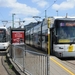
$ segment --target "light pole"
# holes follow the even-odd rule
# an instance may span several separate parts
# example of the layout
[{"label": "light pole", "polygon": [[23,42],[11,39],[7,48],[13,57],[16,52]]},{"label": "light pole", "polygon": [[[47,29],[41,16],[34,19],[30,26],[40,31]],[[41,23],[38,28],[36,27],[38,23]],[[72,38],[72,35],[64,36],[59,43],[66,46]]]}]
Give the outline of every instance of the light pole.
[{"label": "light pole", "polygon": [[58,17],[58,10],[56,10],[57,14]]},{"label": "light pole", "polygon": [[45,10],[45,19],[47,16],[47,10]]},{"label": "light pole", "polygon": [[14,12],[12,15],[12,28],[14,28],[14,15],[16,15]]}]

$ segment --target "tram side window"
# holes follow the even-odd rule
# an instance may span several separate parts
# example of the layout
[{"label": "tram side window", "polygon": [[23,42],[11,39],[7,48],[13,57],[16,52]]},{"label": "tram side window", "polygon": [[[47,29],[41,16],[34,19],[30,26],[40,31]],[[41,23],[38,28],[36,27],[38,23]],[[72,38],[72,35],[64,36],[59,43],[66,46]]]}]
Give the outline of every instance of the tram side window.
[{"label": "tram side window", "polygon": [[0,33],[0,42],[6,42],[6,39],[4,34],[1,35]]},{"label": "tram side window", "polygon": [[28,40],[28,35],[26,35],[26,40]]},{"label": "tram side window", "polygon": [[45,42],[48,42],[48,36],[46,34],[45,38]]},{"label": "tram side window", "polygon": [[45,35],[46,33],[45,38],[45,42],[48,42],[48,30],[45,30]]},{"label": "tram side window", "polygon": [[9,41],[10,41],[10,37],[9,34],[6,33],[5,40],[6,38],[6,42]]},{"label": "tram side window", "polygon": [[1,29],[3,30],[0,30],[0,42],[5,42],[6,41],[5,36],[6,36],[5,33],[6,35],[5,30]]},{"label": "tram side window", "polygon": [[5,38],[7,43],[8,40],[9,42],[9,38],[7,34]]}]

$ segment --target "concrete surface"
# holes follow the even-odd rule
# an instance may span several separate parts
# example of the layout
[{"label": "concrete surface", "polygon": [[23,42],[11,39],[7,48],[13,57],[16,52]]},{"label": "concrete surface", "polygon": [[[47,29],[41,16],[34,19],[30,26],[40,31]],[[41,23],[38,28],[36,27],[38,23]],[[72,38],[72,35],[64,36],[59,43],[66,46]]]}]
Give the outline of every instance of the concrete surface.
[{"label": "concrete surface", "polygon": [[0,56],[0,75],[8,75],[8,74],[6,70],[3,65],[2,58],[2,56]]}]

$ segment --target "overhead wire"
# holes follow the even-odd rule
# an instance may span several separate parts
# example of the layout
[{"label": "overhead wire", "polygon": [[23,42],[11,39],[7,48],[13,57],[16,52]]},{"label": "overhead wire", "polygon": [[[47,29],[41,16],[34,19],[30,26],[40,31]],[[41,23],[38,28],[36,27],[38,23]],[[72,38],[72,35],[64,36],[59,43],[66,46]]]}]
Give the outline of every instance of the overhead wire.
[{"label": "overhead wire", "polygon": [[51,6],[57,2],[57,0],[56,0],[47,8],[45,9],[48,10]]},{"label": "overhead wire", "polygon": [[0,11],[0,15],[2,16],[3,19],[4,17]]},{"label": "overhead wire", "polygon": [[57,0],[56,0],[50,5],[48,5],[50,6],[46,8],[39,16],[44,13],[46,12],[44,11],[47,11],[51,6],[57,2]]}]

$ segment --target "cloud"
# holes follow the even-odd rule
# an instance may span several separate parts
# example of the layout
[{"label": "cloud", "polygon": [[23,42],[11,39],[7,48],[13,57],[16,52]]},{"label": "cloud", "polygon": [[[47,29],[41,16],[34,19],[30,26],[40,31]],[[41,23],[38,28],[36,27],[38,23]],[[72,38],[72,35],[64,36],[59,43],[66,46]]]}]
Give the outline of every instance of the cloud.
[{"label": "cloud", "polygon": [[12,9],[11,12],[11,13],[22,14],[26,16],[33,15],[37,15],[41,12],[35,8],[25,5],[27,4],[22,4],[18,2],[16,1],[18,0],[0,0],[0,7],[7,7]]},{"label": "cloud", "polygon": [[75,0],[67,0],[65,1],[60,4],[54,4],[52,7],[53,9],[58,10],[64,10],[71,9],[75,7]]},{"label": "cloud", "polygon": [[15,0],[0,0],[0,7],[13,7],[17,1]]},{"label": "cloud", "polygon": [[41,12],[39,11],[35,8],[32,8],[24,4],[16,3],[16,6],[12,8],[14,9],[11,11],[11,13],[14,12],[18,14],[22,14],[26,16],[33,15],[37,15]]},{"label": "cloud", "polygon": [[49,4],[48,3],[48,2],[44,0],[33,0],[31,1],[37,4],[37,5],[43,8],[44,7]]}]

